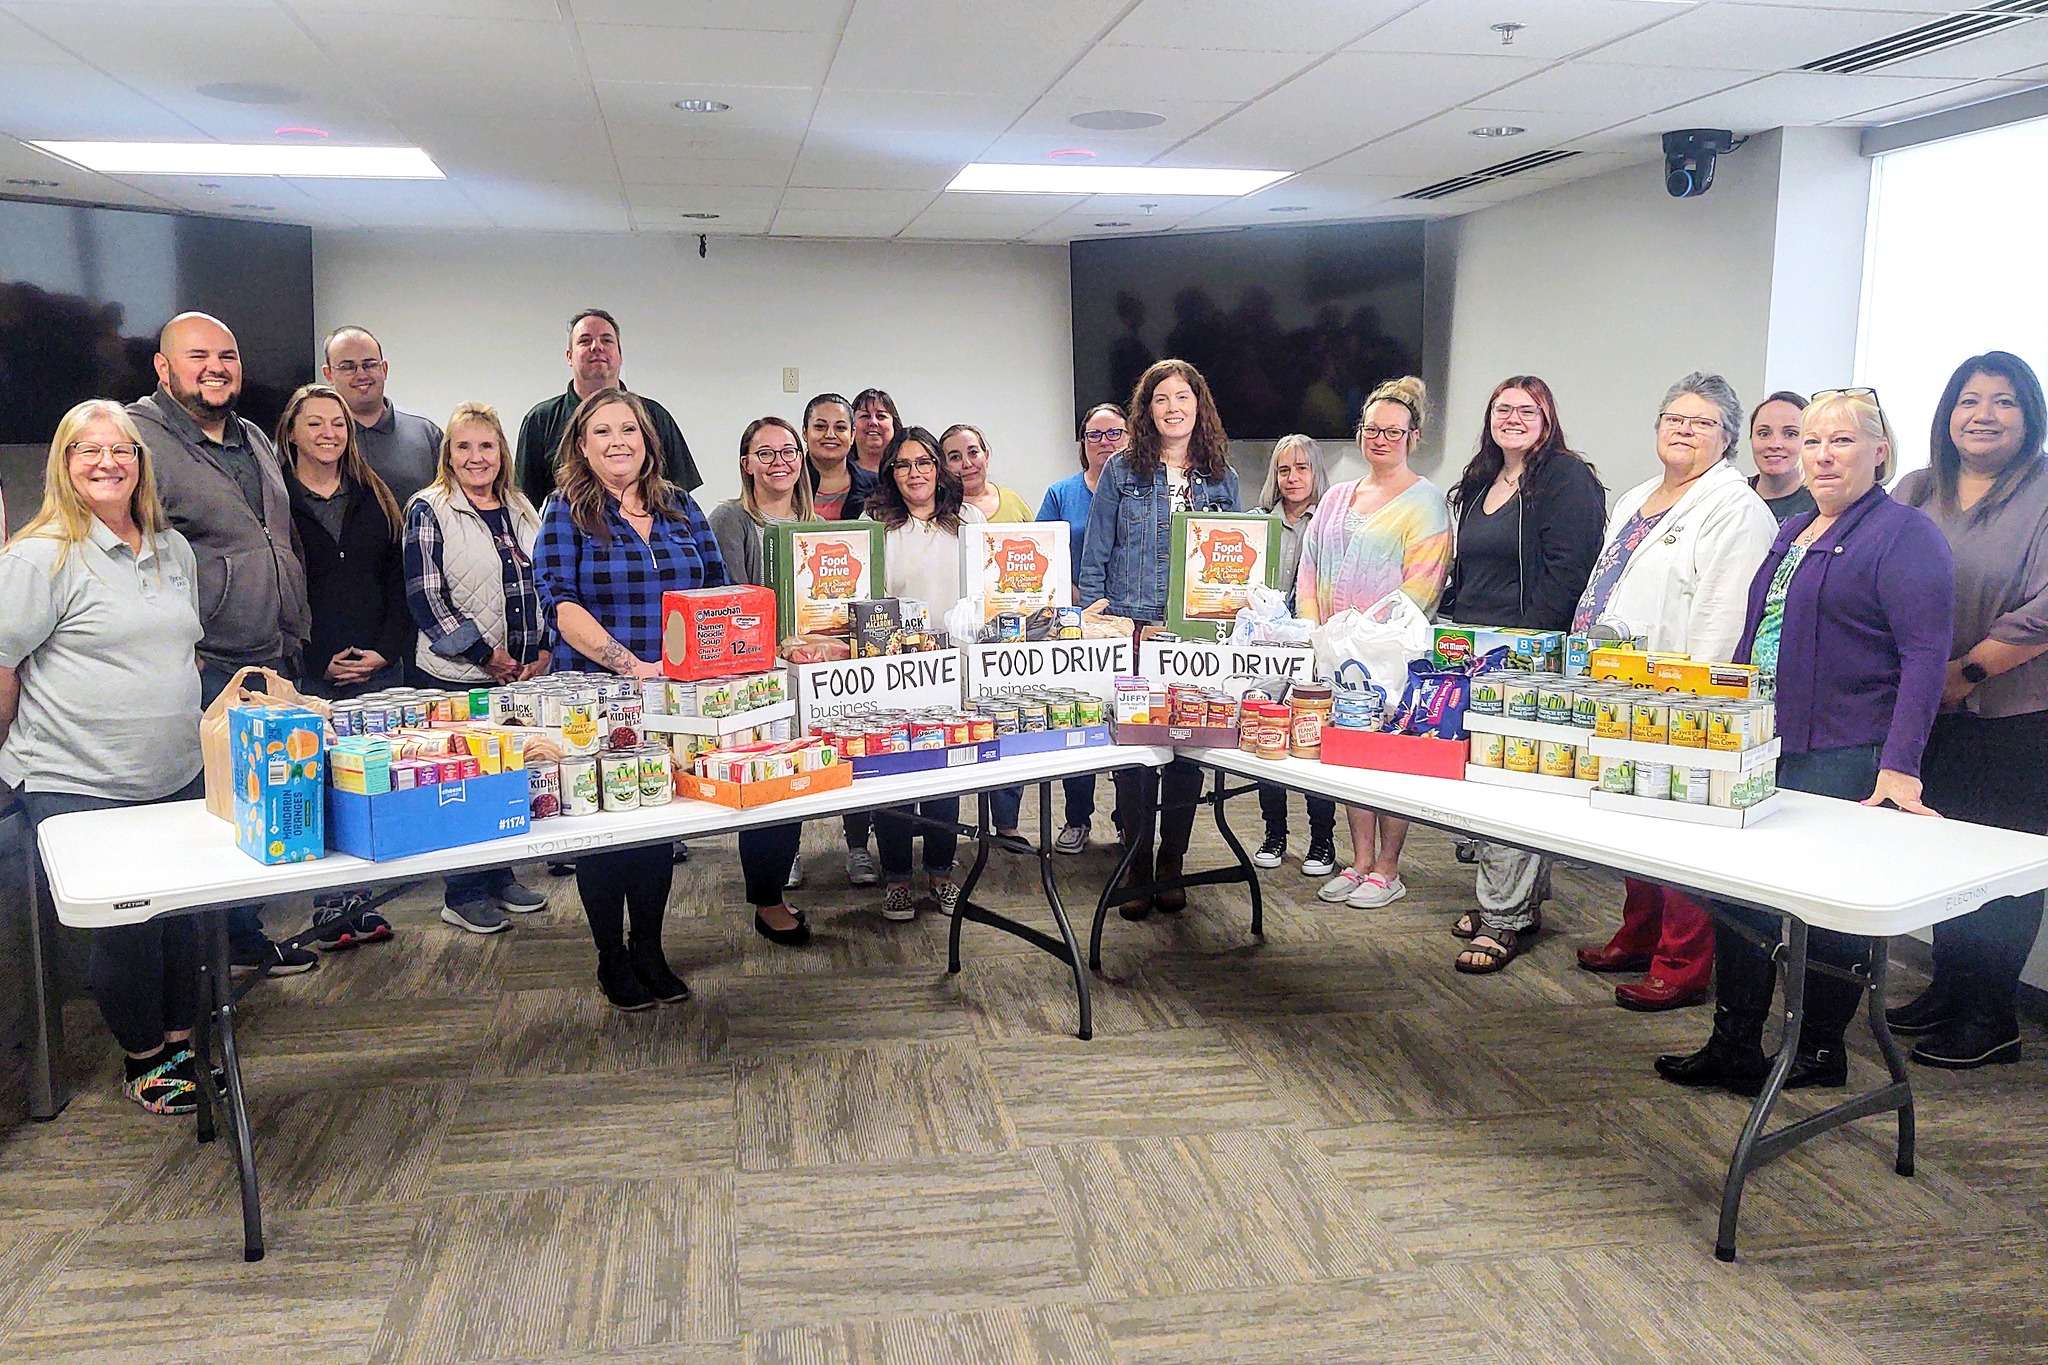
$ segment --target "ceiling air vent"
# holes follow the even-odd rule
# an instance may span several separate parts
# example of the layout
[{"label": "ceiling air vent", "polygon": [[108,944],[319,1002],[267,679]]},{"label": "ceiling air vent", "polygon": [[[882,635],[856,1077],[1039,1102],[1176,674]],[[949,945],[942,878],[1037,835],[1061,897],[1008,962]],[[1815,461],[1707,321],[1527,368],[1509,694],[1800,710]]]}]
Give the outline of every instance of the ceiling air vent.
[{"label": "ceiling air vent", "polygon": [[1808,72],[1845,74],[1871,71],[2028,22],[2048,14],[2048,0],[1981,0],[1967,12],[1957,13],[1805,64],[1801,69]]},{"label": "ceiling air vent", "polygon": [[1437,200],[1453,195],[1476,186],[1507,178],[1579,155],[1577,150],[1547,150],[1527,154],[1470,173],[1447,179],[1398,196],[1406,200]]}]

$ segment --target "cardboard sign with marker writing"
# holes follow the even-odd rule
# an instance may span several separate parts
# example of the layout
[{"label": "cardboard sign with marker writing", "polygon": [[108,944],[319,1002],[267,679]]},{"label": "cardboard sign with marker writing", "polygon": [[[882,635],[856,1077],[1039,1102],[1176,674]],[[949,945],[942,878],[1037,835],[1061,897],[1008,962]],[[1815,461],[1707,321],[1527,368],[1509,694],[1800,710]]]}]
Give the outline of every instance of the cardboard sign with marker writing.
[{"label": "cardboard sign with marker writing", "polygon": [[1313,651],[1275,646],[1219,644],[1154,637],[1139,644],[1139,673],[1155,684],[1190,684],[1223,691],[1235,697],[1242,694],[1250,677],[1285,676],[1297,682],[1315,681],[1320,677]]},{"label": "cardboard sign with marker writing", "polygon": [[799,728],[807,732],[814,723],[853,710],[882,706],[894,710],[915,710],[932,707],[958,708],[961,704],[963,670],[960,650],[946,650],[794,666]]},{"label": "cardboard sign with marker writing", "polygon": [[968,696],[977,696],[993,689],[1043,685],[1069,688],[1111,698],[1113,678],[1132,674],[1135,664],[1135,650],[1129,639],[1084,639],[1080,640],[978,644],[966,648]]}]

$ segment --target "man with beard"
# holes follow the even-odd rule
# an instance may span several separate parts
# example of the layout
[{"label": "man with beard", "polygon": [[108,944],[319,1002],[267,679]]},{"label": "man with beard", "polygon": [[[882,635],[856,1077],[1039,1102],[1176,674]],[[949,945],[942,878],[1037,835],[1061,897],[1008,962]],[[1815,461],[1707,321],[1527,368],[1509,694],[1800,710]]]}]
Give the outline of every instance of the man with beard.
[{"label": "man with beard", "polygon": [[[198,648],[203,706],[211,703],[239,668],[261,664],[293,678],[310,629],[305,577],[281,468],[263,432],[234,412],[242,387],[242,367],[235,337],[223,323],[205,313],[185,312],[162,328],[154,361],[159,387],[126,407],[153,459],[159,496],[174,527],[186,537],[197,559],[199,603],[204,634]],[[317,959],[309,950],[288,948],[265,939],[256,906],[230,911],[229,930],[234,970],[286,974],[308,970]]]},{"label": "man with beard", "polygon": [[[572,374],[566,392],[538,403],[526,414],[517,436],[516,461],[520,487],[537,509],[555,486],[555,462],[560,442],[579,404],[589,395],[611,387],[621,388],[622,349],[617,322],[605,309],[585,308],[571,319],[566,359]],[[675,420],[661,404],[643,394],[635,394],[648,411],[651,433],[662,453],[665,478],[685,491],[693,491],[703,483],[689,448]]]},{"label": "man with beard", "polygon": [[361,326],[347,325],[330,332],[323,346],[323,378],[339,392],[356,426],[358,449],[375,472],[384,480],[401,506],[436,478],[443,432],[427,418],[397,409],[385,396],[389,367],[377,338]]}]

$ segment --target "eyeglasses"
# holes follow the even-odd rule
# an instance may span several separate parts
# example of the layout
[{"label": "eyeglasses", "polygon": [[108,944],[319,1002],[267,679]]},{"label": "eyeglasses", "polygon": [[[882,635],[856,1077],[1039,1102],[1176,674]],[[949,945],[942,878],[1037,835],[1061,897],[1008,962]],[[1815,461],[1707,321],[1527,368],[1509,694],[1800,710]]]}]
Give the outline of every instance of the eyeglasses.
[{"label": "eyeglasses", "polygon": [[1819,390],[1811,396],[1810,402],[1816,402],[1826,398],[1843,397],[1858,397],[1867,398],[1874,404],[1878,404],[1878,393],[1874,387],[1858,386]]},{"label": "eyeglasses", "polygon": [[802,451],[794,445],[769,449],[757,449],[752,452],[753,458],[763,465],[772,466],[780,464],[793,465],[801,461]]},{"label": "eyeglasses", "polygon": [[1083,440],[1090,443],[1103,444],[1113,443],[1122,441],[1128,434],[1127,428],[1119,428],[1088,431],[1083,434]]},{"label": "eyeglasses", "polygon": [[936,473],[939,468],[938,463],[929,457],[922,457],[908,460],[899,460],[894,467],[897,472],[926,473]]},{"label": "eyeglasses", "polygon": [[1368,441],[1398,441],[1405,440],[1410,433],[1410,429],[1372,426],[1363,426],[1358,429],[1358,434],[1361,439]]},{"label": "eyeglasses", "polygon": [[1540,418],[1541,410],[1533,405],[1496,404],[1492,409],[1493,418],[1500,419],[1518,418],[1526,422],[1531,422]]},{"label": "eyeglasses", "polygon": [[1715,417],[1693,417],[1670,412],[1664,412],[1659,415],[1659,422],[1665,427],[1672,430],[1697,431],[1710,434],[1720,430],[1723,424]]},{"label": "eyeglasses", "polygon": [[345,360],[330,366],[337,375],[350,376],[360,373],[365,374],[373,374],[383,371],[388,363],[382,359],[368,359],[360,362]]},{"label": "eyeglasses", "polygon": [[143,447],[129,443],[122,443],[107,445],[93,443],[75,442],[67,447],[67,454],[73,458],[80,458],[90,464],[110,455],[118,464],[135,464]]}]

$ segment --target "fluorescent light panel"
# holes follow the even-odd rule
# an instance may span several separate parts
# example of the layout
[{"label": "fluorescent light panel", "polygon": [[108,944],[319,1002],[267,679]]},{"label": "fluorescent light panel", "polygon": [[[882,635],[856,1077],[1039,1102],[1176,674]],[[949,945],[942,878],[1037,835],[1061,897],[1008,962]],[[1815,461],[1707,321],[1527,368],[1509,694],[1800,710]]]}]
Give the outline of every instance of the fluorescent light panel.
[{"label": "fluorescent light panel", "polygon": [[1288,176],[1292,171],[1120,166],[976,163],[966,166],[946,188],[953,192],[1063,194],[1156,194],[1164,196],[1200,196],[1237,197],[1256,191]]},{"label": "fluorescent light panel", "polygon": [[287,144],[35,141],[29,145],[90,170],[108,174],[153,175],[266,176],[334,178],[444,179],[443,171],[418,147],[363,147]]}]

